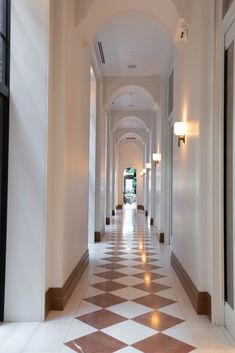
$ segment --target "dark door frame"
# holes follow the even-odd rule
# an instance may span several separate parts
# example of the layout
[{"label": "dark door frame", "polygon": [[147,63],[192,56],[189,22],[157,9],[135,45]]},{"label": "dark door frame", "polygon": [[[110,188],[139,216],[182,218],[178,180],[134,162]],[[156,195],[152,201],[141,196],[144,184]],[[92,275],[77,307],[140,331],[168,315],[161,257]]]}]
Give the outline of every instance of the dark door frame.
[{"label": "dark door frame", "polygon": [[3,8],[4,13],[3,16],[3,21],[4,25],[3,31],[0,31],[0,36],[3,43],[3,59],[2,72],[3,78],[0,84],[0,160],[0,321],[4,321],[5,284],[6,260],[6,247],[7,225],[7,205],[8,173],[8,161],[9,139],[9,99],[10,93],[9,89],[10,77],[10,14],[11,8],[10,0],[5,0]]}]

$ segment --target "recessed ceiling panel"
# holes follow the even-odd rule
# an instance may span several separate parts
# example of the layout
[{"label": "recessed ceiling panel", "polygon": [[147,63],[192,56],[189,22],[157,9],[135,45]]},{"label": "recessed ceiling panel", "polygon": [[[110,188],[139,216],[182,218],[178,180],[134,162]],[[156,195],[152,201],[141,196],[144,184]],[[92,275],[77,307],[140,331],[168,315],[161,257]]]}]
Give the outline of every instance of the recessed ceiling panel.
[{"label": "recessed ceiling panel", "polygon": [[[169,34],[157,20],[149,15],[136,12],[128,12],[114,17],[106,23],[97,35],[94,41],[97,57],[100,63],[101,71],[104,76],[148,76],[161,74],[168,55],[172,46]],[[103,54],[106,63],[102,65],[98,43],[102,43]]]}]

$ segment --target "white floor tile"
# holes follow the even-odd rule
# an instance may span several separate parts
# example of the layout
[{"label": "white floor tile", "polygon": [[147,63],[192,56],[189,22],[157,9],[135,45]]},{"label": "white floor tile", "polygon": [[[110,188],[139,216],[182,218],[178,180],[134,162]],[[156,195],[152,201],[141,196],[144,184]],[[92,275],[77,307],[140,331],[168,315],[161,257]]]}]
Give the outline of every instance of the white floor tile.
[{"label": "white floor tile", "polygon": [[173,304],[172,304],[159,309],[157,310],[159,311],[166,314],[176,317],[180,319],[184,320],[184,317],[180,307],[177,303]]},{"label": "white floor tile", "polygon": [[88,287],[85,293],[84,298],[84,299],[93,297],[94,296],[95,296],[105,293],[104,291],[97,289],[93,287]]},{"label": "white floor tile", "polygon": [[158,295],[168,299],[177,301],[176,298],[176,296],[173,290],[170,288],[171,289],[167,289],[156,293]]},{"label": "white floor tile", "polygon": [[80,305],[76,314],[76,316],[80,316],[88,314],[102,309],[102,308],[98,306],[91,303],[85,302],[87,301],[82,301]]},{"label": "white floor tile", "polygon": [[79,338],[93,333],[97,331],[97,329],[78,320],[74,320],[66,336],[64,341],[65,343]]},{"label": "white floor tile", "polygon": [[92,285],[101,283],[106,281],[108,280],[97,276],[92,276],[90,280],[90,284]]},{"label": "white floor tile", "polygon": [[144,282],[144,279],[139,278],[132,276],[128,276],[118,279],[114,280],[115,282],[128,286],[134,286],[140,284]]},{"label": "white floor tile", "polygon": [[131,268],[124,268],[118,269],[118,273],[119,272],[129,276],[137,274],[144,272],[143,270],[138,269],[130,267]]},{"label": "white floor tile", "polygon": [[135,318],[135,317],[143,315],[152,311],[152,309],[143,305],[132,302],[128,301],[130,302],[125,302],[121,304],[115,305],[108,308],[106,309],[108,310],[129,319]]},{"label": "white floor tile", "polygon": [[24,349],[27,350],[45,350],[49,351],[52,350],[57,351],[60,349],[63,342],[70,326],[70,324],[65,324],[45,323],[41,323],[27,344]]},{"label": "white floor tile", "polygon": [[171,328],[164,331],[162,332],[167,335],[183,342],[187,344],[195,347],[196,346],[189,329],[186,323],[182,323],[178,325],[177,325],[172,328]]},{"label": "white floor tile", "polygon": [[38,323],[5,323],[0,325],[0,340],[1,344],[0,351],[2,353],[20,353],[32,336],[40,324]]},{"label": "white floor tile", "polygon": [[142,353],[142,352],[134,348],[129,346],[130,347],[127,347],[123,349],[117,351],[114,353]]},{"label": "white floor tile", "polygon": [[210,350],[216,353],[218,352],[216,351],[221,351],[226,352],[227,349],[234,350],[235,352],[235,348],[231,346],[228,340],[222,331],[219,327],[208,327],[202,326],[204,327],[190,327],[190,330],[194,341],[199,350],[206,350],[204,351]]},{"label": "white floor tile", "polygon": [[137,288],[128,287],[126,288],[125,288],[113,291],[112,294],[118,296],[127,300],[134,300],[138,298],[143,297],[147,295],[149,295],[149,293],[142,290],[136,289]]},{"label": "white floor tile", "polygon": [[105,333],[127,344],[131,345],[135,343],[157,334],[157,331],[154,330],[146,326],[142,325],[130,320],[129,320],[122,323],[117,324],[102,330]]}]

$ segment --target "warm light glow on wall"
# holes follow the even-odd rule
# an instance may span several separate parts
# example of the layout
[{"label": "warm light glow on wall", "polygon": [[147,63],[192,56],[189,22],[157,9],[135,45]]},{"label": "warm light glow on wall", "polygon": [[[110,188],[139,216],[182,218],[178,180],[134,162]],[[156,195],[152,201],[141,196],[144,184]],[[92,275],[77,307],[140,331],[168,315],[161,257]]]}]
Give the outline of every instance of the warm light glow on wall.
[{"label": "warm light glow on wall", "polygon": [[142,250],[143,250],[143,244],[141,242],[139,245],[139,249]]}]

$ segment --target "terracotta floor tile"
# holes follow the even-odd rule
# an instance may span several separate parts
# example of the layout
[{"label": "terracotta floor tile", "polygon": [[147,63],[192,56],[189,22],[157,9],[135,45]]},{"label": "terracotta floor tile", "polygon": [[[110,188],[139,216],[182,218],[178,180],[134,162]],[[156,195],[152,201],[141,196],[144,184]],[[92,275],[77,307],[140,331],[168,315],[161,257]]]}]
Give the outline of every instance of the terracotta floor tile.
[{"label": "terracotta floor tile", "polygon": [[110,264],[101,265],[98,267],[100,267],[111,270],[117,270],[126,266],[114,263],[110,263]]},{"label": "terracotta floor tile", "polygon": [[135,266],[135,268],[142,269],[146,271],[149,271],[161,268],[160,266],[154,265],[148,263],[144,264],[142,262],[142,264]]},{"label": "terracotta floor tile", "polygon": [[76,340],[66,343],[67,346],[76,352],[81,353],[81,349],[78,347],[81,347],[84,353],[112,353],[117,351],[127,346],[126,345],[126,344],[115,339],[110,336],[107,335],[102,332],[98,332],[91,334]]},{"label": "terracotta floor tile", "polygon": [[98,289],[102,290],[106,292],[110,292],[120,289],[125,288],[126,286],[120,283],[112,281],[107,281],[105,282],[99,283],[92,286]]},{"label": "terracotta floor tile", "polygon": [[184,321],[175,317],[156,311],[144,315],[136,318],[135,321],[142,324],[152,328],[158,331],[163,331],[169,328],[171,328],[183,322],[185,322]]},{"label": "terracotta floor tile", "polygon": [[142,290],[147,291],[151,293],[154,293],[165,290],[171,288],[154,282],[146,282],[139,284],[133,287]]},{"label": "terracotta floor tile", "polygon": [[127,252],[120,251],[116,250],[118,251],[113,250],[113,251],[106,252],[105,254],[114,256],[125,255],[126,253]]},{"label": "terracotta floor tile", "polygon": [[114,325],[127,320],[127,319],[110,311],[105,310],[101,310],[82,316],[78,317],[77,319],[89,325],[94,327],[99,330],[103,329],[110,326]]},{"label": "terracotta floor tile", "polygon": [[194,347],[186,344],[182,342],[170,337],[160,333],[156,335],[146,339],[133,345],[134,348],[138,349],[144,353],[187,353],[191,352],[196,349]]},{"label": "terracotta floor tile", "polygon": [[126,300],[122,298],[108,293],[104,293],[90,298],[85,299],[86,301],[101,307],[104,308],[108,307],[125,302]]},{"label": "terracotta floor tile", "polygon": [[135,275],[135,277],[141,278],[145,280],[148,284],[151,281],[161,278],[167,277],[159,274],[152,273],[148,271],[149,272],[143,272]]},{"label": "terracotta floor tile", "polygon": [[101,260],[103,260],[111,262],[119,262],[124,260],[126,259],[121,257],[115,256],[111,256],[106,258],[101,258]]},{"label": "terracotta floor tile", "polygon": [[120,278],[126,276],[122,273],[120,273],[116,271],[106,271],[108,272],[103,272],[96,274],[96,276],[101,277],[107,279],[113,280],[114,279]]},{"label": "terracotta floor tile", "polygon": [[[137,303],[151,308],[154,309],[162,308],[162,307],[170,305],[175,303],[175,301],[152,294],[151,295],[145,296],[144,297],[133,300],[133,301]],[[97,305],[99,305],[98,303]]]}]

